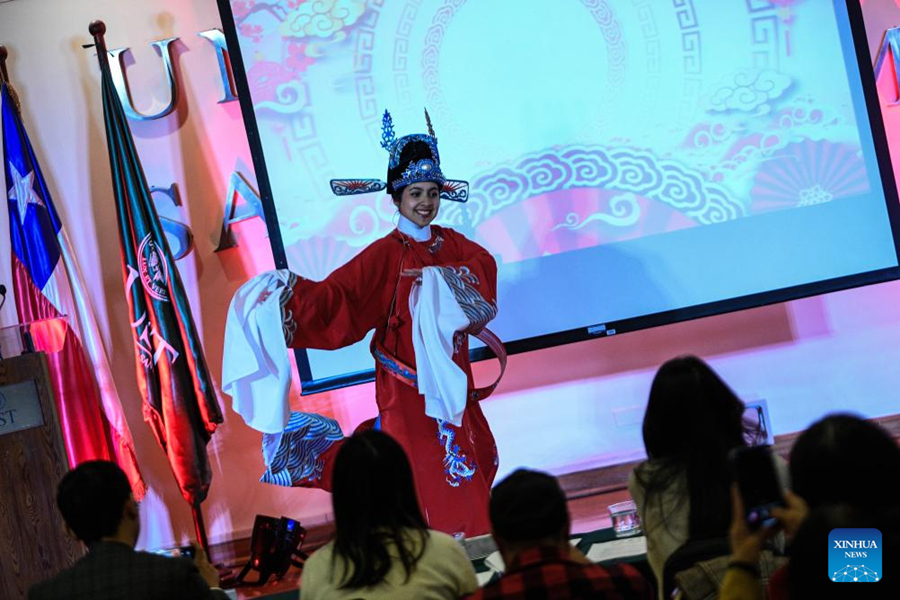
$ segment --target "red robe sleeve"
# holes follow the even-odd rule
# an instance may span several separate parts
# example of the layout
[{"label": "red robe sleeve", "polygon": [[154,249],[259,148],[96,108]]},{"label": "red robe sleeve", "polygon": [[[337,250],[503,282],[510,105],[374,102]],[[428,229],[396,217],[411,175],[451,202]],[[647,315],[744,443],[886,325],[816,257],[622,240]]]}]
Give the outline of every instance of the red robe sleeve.
[{"label": "red robe sleeve", "polygon": [[289,347],[331,350],[347,346],[359,341],[371,330],[384,323],[390,313],[390,302],[399,276],[398,267],[399,254],[394,251],[397,245],[388,238],[381,238],[319,283],[299,277],[291,289],[293,294],[283,305],[285,340]]},{"label": "red robe sleeve", "polygon": [[451,261],[442,260],[438,266],[443,277],[469,321],[469,327],[463,331],[472,334],[480,332],[497,314],[496,290],[497,286],[497,265],[492,255],[479,245],[455,231],[444,229],[442,233],[448,246],[448,254],[452,257]]}]

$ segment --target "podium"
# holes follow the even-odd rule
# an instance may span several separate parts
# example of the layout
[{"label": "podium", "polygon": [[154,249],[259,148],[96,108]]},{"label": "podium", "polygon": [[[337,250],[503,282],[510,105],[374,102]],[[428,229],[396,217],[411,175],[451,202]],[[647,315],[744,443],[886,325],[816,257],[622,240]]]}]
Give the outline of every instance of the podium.
[{"label": "podium", "polygon": [[57,484],[69,467],[55,405],[53,388],[49,378],[47,356],[44,352],[34,352],[30,333],[35,329],[66,331],[66,323],[58,319],[48,319],[0,329],[0,418],[0,541],[0,598],[12,600],[25,597],[30,586],[73,564],[84,552],[81,545],[66,534],[64,523],[55,502]]}]

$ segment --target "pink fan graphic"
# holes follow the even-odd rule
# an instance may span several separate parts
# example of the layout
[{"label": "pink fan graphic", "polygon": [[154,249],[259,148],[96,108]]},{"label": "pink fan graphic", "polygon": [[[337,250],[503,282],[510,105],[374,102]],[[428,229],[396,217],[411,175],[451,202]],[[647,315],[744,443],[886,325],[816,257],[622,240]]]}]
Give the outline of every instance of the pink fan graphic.
[{"label": "pink fan graphic", "polygon": [[347,262],[358,253],[358,249],[354,249],[346,243],[329,236],[315,236],[301,244],[296,244],[288,248],[290,256],[290,263],[299,271],[309,278],[316,281],[324,279],[334,270]]},{"label": "pink fan graphic", "polygon": [[753,200],[753,213],[763,212],[785,208],[814,205],[840,198],[863,194],[870,190],[866,169],[858,148],[845,144],[837,144],[825,141],[816,142],[805,140],[790,145],[777,152],[762,165],[756,175],[751,193]]}]

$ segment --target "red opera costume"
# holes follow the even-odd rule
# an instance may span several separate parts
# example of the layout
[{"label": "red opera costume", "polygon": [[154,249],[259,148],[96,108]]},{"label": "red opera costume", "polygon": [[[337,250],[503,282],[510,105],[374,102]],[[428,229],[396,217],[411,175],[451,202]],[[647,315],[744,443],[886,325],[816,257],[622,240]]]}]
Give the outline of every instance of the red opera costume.
[{"label": "red opera costume", "polygon": [[[394,357],[406,365],[415,365],[409,297],[415,278],[401,276],[403,269],[439,267],[445,278],[461,288],[459,298],[471,312],[489,320],[495,313],[496,263],[484,249],[453,230],[432,226],[431,241],[417,242],[397,229],[371,245],[321,283],[298,278],[284,307],[286,337],[293,348],[335,349],[360,341],[373,327],[384,359],[376,360],[376,397],[380,428],[397,439],[411,458],[420,502],[432,529],[474,535],[488,532],[487,508],[490,488],[497,470],[497,455],[492,434],[477,400],[468,400],[461,427],[426,416],[423,399],[415,387],[403,381],[403,372]],[[467,335],[458,335],[459,343],[452,360],[466,372],[470,390],[474,387],[468,355]],[[470,325],[473,333],[487,322],[477,320]],[[320,487],[321,478],[309,483]],[[360,427],[375,426],[371,420]]]},{"label": "red opera costume", "polygon": [[[504,370],[506,353],[500,341],[484,327],[496,314],[497,265],[491,254],[454,230],[431,225],[441,200],[466,201],[468,183],[443,178],[434,133],[411,135],[395,139],[390,114],[384,113],[382,146],[390,152],[388,182],[371,179],[332,180],[331,188],[339,196],[388,190],[401,210],[397,229],[375,242],[319,283],[282,269],[254,277],[237,291],[228,314],[222,390],[232,395],[234,409],[251,426],[263,432],[263,452],[267,469],[260,481],[281,485],[329,489],[333,462],[344,436],[337,422],[319,414],[291,412],[287,399],[291,376],[285,347],[334,350],[359,342],[374,329],[371,349],[376,369],[375,382],[378,417],[360,425],[358,429],[376,427],[396,438],[411,459],[420,504],[431,529],[473,536],[487,533],[490,529],[487,511],[490,489],[499,465],[494,438],[478,402],[491,393],[500,380],[485,388],[475,388],[469,361],[468,335],[478,336],[498,357]],[[403,202],[415,203],[426,217],[404,212]],[[419,193],[431,194],[429,201],[412,200]]]}]

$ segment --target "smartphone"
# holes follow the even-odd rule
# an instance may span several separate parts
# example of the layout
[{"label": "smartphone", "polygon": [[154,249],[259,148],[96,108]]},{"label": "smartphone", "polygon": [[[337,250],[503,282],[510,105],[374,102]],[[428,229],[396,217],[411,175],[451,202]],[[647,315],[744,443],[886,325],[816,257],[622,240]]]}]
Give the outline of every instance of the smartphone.
[{"label": "smartphone", "polygon": [[185,546],[179,548],[179,556],[193,560],[196,555],[194,546],[189,545]]},{"label": "smartphone", "polygon": [[752,446],[735,449],[731,457],[735,479],[738,485],[744,507],[746,523],[751,530],[773,525],[776,521],[771,515],[771,509],[775,507],[784,507],[785,503],[770,446]]}]

